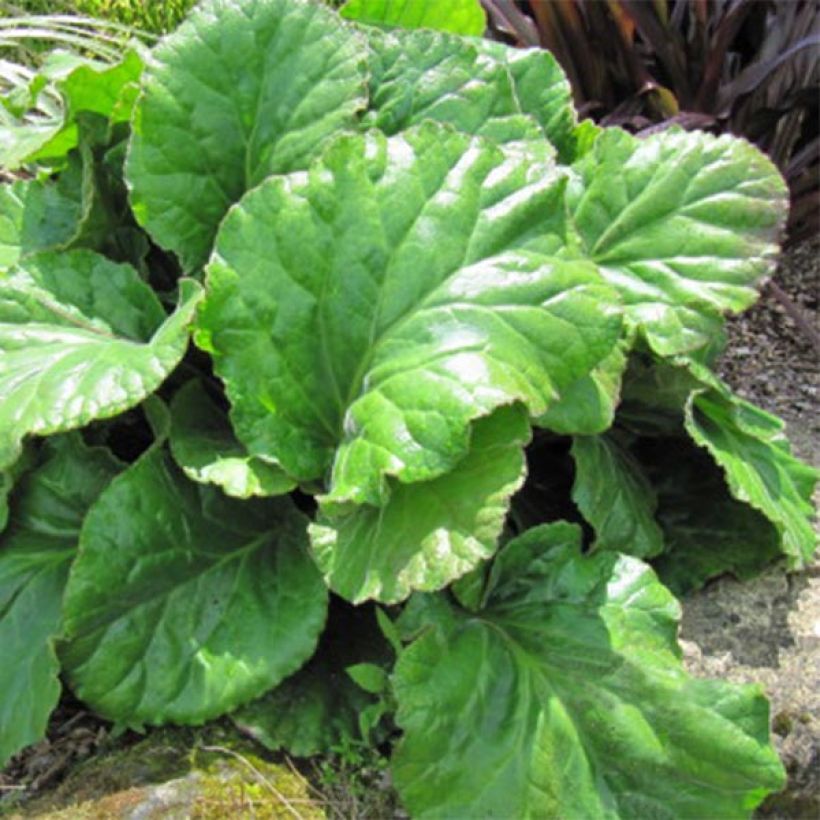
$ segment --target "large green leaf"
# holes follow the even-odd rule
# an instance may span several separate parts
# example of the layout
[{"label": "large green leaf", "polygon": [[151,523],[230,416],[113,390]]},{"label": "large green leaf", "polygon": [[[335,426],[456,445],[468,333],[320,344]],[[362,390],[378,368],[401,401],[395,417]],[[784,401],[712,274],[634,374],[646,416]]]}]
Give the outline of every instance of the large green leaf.
[{"label": "large green leaf", "polygon": [[615,297],[590,265],[556,258],[563,245],[563,181],[549,165],[429,123],[389,139],[377,133],[338,140],[308,175],[272,178],[248,194],[223,222],[208,273],[208,294],[198,318],[196,342],[213,355],[217,372],[225,381],[237,435],[252,455],[276,459],[288,473],[301,480],[322,479],[333,464],[328,502],[385,503],[388,475],[404,483],[432,479],[452,469],[468,451],[471,422],[500,406],[521,400],[532,415],[542,414],[563,388],[588,372],[614,348],[622,324]]},{"label": "large green leaf", "polygon": [[439,0],[348,0],[341,10],[341,15],[350,20],[370,25],[394,26],[410,29],[421,28],[434,29],[461,35],[480,36],[484,33],[486,22],[485,15],[479,0],[448,0],[444,3]]},{"label": "large green leaf", "polygon": [[134,213],[159,244],[177,253],[187,271],[197,268],[207,260],[218,224],[232,203],[270,174],[304,168],[327,138],[354,124],[355,113],[365,104],[365,42],[354,32],[341,24],[337,16],[322,4],[293,0],[207,0],[191,14],[185,23],[154,50],[133,124],[134,132],[127,167]]},{"label": "large green leaf", "polygon": [[782,787],[785,773],[769,741],[768,706],[758,687],[692,679],[684,672],[676,639],[679,605],[641,561],[609,552],[581,555],[579,528],[562,523],[534,529],[509,544],[495,561],[482,611],[473,615],[441,602],[426,611],[429,628],[401,654],[394,676],[398,723],[405,733],[393,757],[394,781],[413,817],[464,817],[661,818],[746,817],[768,792]]},{"label": "large green leaf", "polygon": [[743,310],[756,299],[755,284],[772,271],[787,207],[787,189],[773,164],[750,144],[729,136],[717,138],[704,133],[671,131],[639,139],[617,129],[607,129],[599,135],[593,146],[576,164],[577,179],[568,186],[568,201],[583,257],[595,260],[604,276],[622,293],[631,322],[642,330],[653,350],[665,356],[705,346],[719,327],[718,312]]},{"label": "large green leaf", "polygon": [[464,133],[484,135],[501,144],[521,140],[543,141],[543,133],[535,119],[524,115],[518,102],[510,73],[503,61],[492,54],[483,52],[479,42],[434,31],[384,32],[368,29],[369,55],[369,109],[361,124],[365,127],[376,127],[390,136],[428,119],[447,124]]},{"label": "large green leaf", "polygon": [[652,483],[658,498],[657,519],[663,530],[664,552],[651,562],[662,581],[677,594],[683,594],[700,587],[713,578],[728,573],[742,579],[752,577],[782,555],[778,530],[762,513],[730,496],[722,470],[716,465],[708,453],[684,437],[655,437],[637,441],[632,450]]},{"label": "large green leaf", "polygon": [[167,319],[155,295],[130,266],[116,264],[92,252],[78,250],[65,253],[45,253],[28,257],[20,266],[0,275],[0,420],[0,468],[15,460],[25,434],[43,435],[81,427],[93,419],[111,417],[135,405],[153,392],[181,359],[188,344],[188,328],[202,290],[193,280],[181,282],[178,310]]},{"label": "large green leaf", "polygon": [[229,495],[241,498],[282,495],[297,486],[277,465],[249,456],[234,435],[226,413],[215,404],[200,381],[192,381],[184,386],[175,396],[171,406],[172,420],[170,444],[174,459],[191,480],[218,485]]},{"label": "large green leaf", "polygon": [[367,33],[370,47],[370,91],[369,110],[363,122],[367,126],[374,126],[391,135],[429,118],[444,123],[466,133],[484,135],[500,143],[528,140],[554,146],[566,162],[573,158],[575,117],[568,83],[557,61],[546,51],[516,49],[483,40],[472,40],[432,31],[384,32],[370,29]]},{"label": "large green leaf", "polygon": [[595,548],[612,550],[642,558],[658,555],[664,549],[663,534],[655,518],[657,500],[654,490],[639,464],[617,438],[611,435],[579,436],[574,439],[572,450],[576,470],[572,496],[586,520],[591,524],[596,533]]},{"label": "large green leaf", "polygon": [[818,541],[811,522],[814,512],[812,494],[819,475],[818,471],[795,458],[791,453],[781,420],[731,394],[718,382],[715,387],[694,392],[687,403],[685,426],[694,441],[708,451],[723,470],[732,495],[763,513],[776,527],[781,537],[781,548],[791,568],[800,568],[810,561]]},{"label": "large green leaf", "polygon": [[307,552],[306,520],[287,499],[236,501],[211,488],[187,481],[160,448],[156,446],[112,483],[88,513],[80,536],[80,551],[71,572],[64,602],[66,642],[59,651],[69,681],[76,694],[102,715],[131,726],[163,722],[201,723],[256,698],[299,668],[312,654],[326,618],[327,592]]},{"label": "large green leaf", "polygon": [[75,554],[80,528],[86,511],[120,467],[105,449],[86,447],[77,435],[50,439],[43,447],[40,465],[24,477],[15,493],[9,529],[0,537],[0,655],[4,660],[0,667],[0,768],[15,752],[43,737],[49,716],[60,695],[59,666],[53,644],[60,628],[62,595],[71,562]]},{"label": "large green leaf", "polygon": [[493,555],[507,515],[510,497],[525,479],[523,447],[528,442],[530,430],[526,413],[520,406],[502,408],[473,425],[469,454],[449,472],[433,480],[409,484],[394,483],[388,502],[382,507],[363,506],[332,512],[311,527],[311,541],[318,563],[332,589],[356,604],[371,597],[392,604],[405,598],[414,590],[438,590]]}]

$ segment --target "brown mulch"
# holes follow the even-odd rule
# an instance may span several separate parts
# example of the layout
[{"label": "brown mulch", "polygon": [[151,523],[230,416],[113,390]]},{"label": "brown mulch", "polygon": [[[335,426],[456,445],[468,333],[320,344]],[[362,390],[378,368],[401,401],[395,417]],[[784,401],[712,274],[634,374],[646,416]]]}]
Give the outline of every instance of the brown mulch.
[{"label": "brown mulch", "polygon": [[52,715],[49,724],[46,738],[15,756],[0,773],[0,807],[20,797],[23,791],[26,797],[43,791],[61,781],[72,767],[93,755],[109,738],[109,724],[95,716],[71,696],[66,694]]}]

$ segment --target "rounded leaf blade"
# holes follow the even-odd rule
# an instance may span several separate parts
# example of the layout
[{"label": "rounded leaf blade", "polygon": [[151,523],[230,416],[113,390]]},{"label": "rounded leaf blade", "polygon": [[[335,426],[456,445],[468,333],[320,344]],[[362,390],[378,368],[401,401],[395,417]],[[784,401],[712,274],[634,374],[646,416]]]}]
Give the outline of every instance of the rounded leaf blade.
[{"label": "rounded leaf blade", "polygon": [[785,774],[768,737],[768,705],[757,687],[691,679],[683,670],[676,640],[678,604],[640,560],[605,551],[584,557],[580,550],[580,528],[562,523],[532,529],[509,544],[496,558],[481,612],[468,613],[442,602],[421,612],[427,628],[400,656],[394,677],[398,724],[405,732],[392,761],[396,785],[413,817],[538,816],[627,818],[632,817],[746,817],[768,792],[782,788]]},{"label": "rounded leaf blade", "polygon": [[200,286],[191,280],[181,280],[178,309],[167,319],[154,293],[130,266],[116,264],[90,251],[77,250],[60,254],[41,254],[33,256],[20,266],[0,276],[0,467],[15,460],[24,435],[45,435],[80,427],[95,419],[111,417],[133,407],[157,389],[187,351],[189,326],[202,293]]},{"label": "rounded leaf blade", "polygon": [[311,656],[325,621],[328,593],[307,552],[306,520],[287,499],[235,501],[216,490],[187,481],[160,447],[152,449],[114,482],[89,512],[81,533],[80,552],[72,570],[65,596],[65,641],[59,654],[74,692],[101,714],[129,726],[170,722],[199,724],[258,697],[301,666]]},{"label": "rounded leaf blade", "polygon": [[388,139],[376,133],[339,140],[309,174],[269,179],[245,197],[223,222],[208,273],[208,296],[199,315],[195,341],[214,357],[217,374],[225,381],[237,435],[252,455],[273,458],[298,480],[322,479],[332,465],[329,501],[380,504],[386,499],[386,475],[407,483],[442,476],[466,455],[471,421],[520,400],[534,416],[543,412],[563,388],[591,370],[616,345],[622,325],[616,297],[589,264],[559,258],[563,243],[562,179],[554,167],[519,152],[507,153],[490,143],[429,124]]},{"label": "rounded leaf blade", "polygon": [[327,138],[354,125],[355,114],[365,103],[364,47],[358,36],[322,4],[295,0],[209,0],[196,8],[181,27],[153,50],[133,123],[134,132],[126,165],[134,214],[160,245],[178,254],[186,270],[195,270],[207,260],[218,224],[232,203],[269,175],[305,168]]}]

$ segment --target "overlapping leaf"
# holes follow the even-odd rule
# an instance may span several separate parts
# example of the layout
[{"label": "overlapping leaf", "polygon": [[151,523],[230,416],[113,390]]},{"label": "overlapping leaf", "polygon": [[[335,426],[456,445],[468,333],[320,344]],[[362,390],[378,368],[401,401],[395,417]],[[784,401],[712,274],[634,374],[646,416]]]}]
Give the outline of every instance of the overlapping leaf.
[{"label": "overlapping leaf", "polygon": [[65,249],[79,235],[83,218],[82,187],[83,168],[80,160],[69,164],[58,181],[19,180],[11,184],[0,185],[0,271],[12,267],[28,254],[49,250]]},{"label": "overlapping leaf", "polygon": [[523,448],[530,436],[527,415],[521,406],[500,408],[492,415],[474,423],[469,452],[453,469],[437,479],[409,484],[395,483],[388,502],[382,507],[351,505],[327,514],[311,527],[312,547],[328,584],[334,591],[355,603],[371,598],[390,603],[402,600],[414,590],[436,591],[493,555],[505,521],[510,498],[523,482],[525,470]]},{"label": "overlapping leaf", "polygon": [[0,167],[15,169],[28,162],[38,161],[58,166],[63,164],[65,158],[79,143],[78,116],[83,113],[99,114],[111,125],[129,120],[138,89],[138,83],[142,70],[142,59],[134,50],[127,50],[119,62],[113,65],[74,55],[61,54],[47,62],[37,80],[40,88],[50,83],[62,98],[62,105],[49,116],[36,116],[22,117],[19,122],[0,123]]},{"label": "overlapping leaf", "polygon": [[589,436],[602,433],[611,427],[620,398],[622,380],[627,361],[623,348],[627,346],[626,340],[622,346],[616,347],[598,366],[562,391],[560,398],[543,414],[534,421],[536,425],[560,434]]},{"label": "overlapping leaf", "polygon": [[552,54],[542,49],[515,49],[487,40],[482,40],[477,44],[481,53],[505,66],[509,72],[518,106],[523,114],[530,116],[539,124],[546,139],[555,147],[562,162],[571,162],[584,151],[578,146],[585,138],[588,127],[584,127],[582,134],[577,133],[575,112],[570,85],[558,62]]},{"label": "overlapping leaf", "polygon": [[198,284],[187,280],[181,283],[178,309],[167,319],[155,295],[130,266],[115,264],[92,252],[79,250],[61,254],[45,253],[28,257],[22,265],[0,275],[0,430],[0,466],[4,467],[15,459],[24,435],[44,435],[83,426],[94,419],[113,416],[139,403],[158,387],[183,356],[188,344],[188,328],[201,293]]},{"label": "overlapping leaf", "polygon": [[24,477],[16,491],[9,528],[0,538],[0,657],[5,659],[0,669],[0,768],[15,752],[42,738],[50,714],[60,696],[59,667],[53,644],[60,629],[62,595],[71,562],[75,555],[81,525],[87,509],[121,467],[106,450],[87,448],[78,437],[67,436],[50,440],[44,446],[39,466]]},{"label": "overlapping leaf", "polygon": [[288,473],[302,480],[319,479],[334,465],[328,501],[382,503],[386,498],[385,475],[395,476],[402,482],[429,480],[452,469],[468,452],[470,422],[511,401],[523,401],[532,415],[542,413],[562,388],[582,376],[612,350],[621,328],[613,295],[590,266],[555,258],[563,243],[562,183],[548,166],[431,124],[390,139],[374,134],[340,140],[308,176],[273,178],[249,193],[224,221],[208,275],[208,296],[198,319],[197,342],[212,354],[233,406],[232,417],[239,437],[251,454],[276,458]]},{"label": "overlapping leaf", "polygon": [[663,551],[664,545],[662,532],[655,518],[657,499],[654,491],[640,465],[614,435],[576,436],[572,449],[576,472],[572,496],[585,518],[596,532],[595,548],[612,550],[642,558],[652,557]]},{"label": "overlapping leaf", "polygon": [[[208,296],[198,319],[197,342],[214,356],[217,373],[225,380],[238,436],[252,455],[275,460],[299,480],[321,480],[332,466],[329,492],[321,499],[325,517],[313,536],[317,556],[334,590],[351,599],[399,600],[415,588],[438,589],[492,552],[509,496],[522,474],[519,448],[527,435],[516,422],[489,442],[492,453],[468,455],[473,422],[503,405],[520,402],[535,415],[615,347],[621,327],[613,297],[590,266],[556,259],[563,242],[562,185],[552,168],[518,151],[506,154],[489,143],[430,125],[388,139],[376,134],[339,141],[307,177],[273,178],[248,194],[224,221],[208,273]],[[430,499],[443,493],[450,504],[430,506]]]},{"label": "overlapping leaf", "polygon": [[[623,406],[619,412],[619,421],[640,436],[662,436],[668,441],[686,434],[709,454],[723,472],[731,496],[763,514],[780,533],[780,549],[793,569],[804,565],[814,552],[816,541],[811,522],[814,511],[811,499],[819,472],[792,456],[782,421],[738,397],[707,368],[687,358],[679,357],[664,361],[634,359],[625,382]],[[732,542],[732,526],[719,524],[719,516],[704,517],[694,500],[691,527],[701,533],[715,526],[715,539],[708,560],[698,562],[712,575],[716,574],[725,551],[725,570],[748,574],[771,558],[771,534],[766,526],[758,527],[757,536],[749,541],[747,559],[743,558],[744,544],[740,533],[754,531],[756,516],[743,512],[718,492],[714,505],[725,507],[726,522],[734,520],[738,536]],[[689,513],[678,491],[671,491],[679,496],[672,517],[678,520],[676,542],[681,543],[692,540],[680,532]],[[682,454],[681,475],[687,474],[685,453],[689,450],[686,441],[679,446]],[[655,483],[666,483],[675,475],[671,472],[654,477]],[[686,561],[680,553],[675,561]]]},{"label": "overlapping leaf", "polygon": [[282,495],[293,489],[296,485],[277,465],[249,456],[233,434],[227,415],[212,401],[201,382],[193,381],[184,386],[176,395],[171,406],[172,422],[170,445],[175,460],[191,480],[218,485],[229,495],[241,498]]},{"label": "overlapping leaf", "polygon": [[632,449],[650,479],[658,499],[657,519],[663,530],[664,552],[651,562],[662,580],[675,594],[684,594],[700,587],[713,578],[729,573],[741,579],[752,577],[773,561],[782,556],[780,534],[761,512],[731,497],[723,472],[708,453],[683,437],[660,437],[638,441]]},{"label": "overlapping leaf", "polygon": [[503,61],[481,49],[479,43],[433,31],[418,31],[385,33],[370,29],[367,33],[369,46],[369,109],[363,121],[363,125],[376,127],[390,136],[428,119],[447,124],[465,133],[483,135],[502,143],[520,140],[543,141],[543,134],[534,118],[525,116],[517,100],[511,76]]},{"label": "overlapping leaf", "polygon": [[621,292],[630,321],[644,333],[652,349],[664,356],[704,347],[719,328],[718,312],[743,310],[757,298],[756,283],[771,272],[786,211],[786,187],[773,164],[752,146],[730,137],[715,138],[704,133],[671,131],[641,139],[613,128],[600,133],[590,150],[576,164],[578,179],[568,186],[568,202],[583,257],[594,260],[603,274]]},{"label": "overlapping leaf", "polygon": [[792,568],[801,568],[810,560],[818,540],[811,523],[814,511],[811,500],[814,487],[818,479],[818,471],[796,459],[791,453],[781,420],[732,395],[724,388],[695,391],[686,404],[686,429],[697,444],[706,448],[723,471],[733,496],[761,512],[775,525],[781,536],[781,548]]},{"label": "overlapping leaf", "polygon": [[160,245],[175,252],[189,271],[206,262],[217,226],[232,203],[270,174],[304,168],[328,138],[354,124],[355,113],[365,104],[364,42],[322,4],[295,0],[209,0],[198,7],[185,23],[154,50],[137,109],[127,171],[135,215]]},{"label": "overlapping leaf", "polygon": [[394,781],[414,817],[535,816],[588,817],[745,817],[771,791],[783,786],[783,768],[769,740],[768,705],[758,688],[691,679],[683,670],[676,640],[678,605],[648,567],[636,559],[609,552],[580,555],[580,529],[563,523],[534,529],[512,542],[498,555],[480,613],[465,613],[442,601],[425,613],[429,628],[401,654],[394,677],[398,723],[405,733],[393,758]]},{"label": "overlapping leaf", "polygon": [[79,555],[71,572],[64,600],[66,643],[61,646],[60,657],[75,693],[101,714],[131,726],[163,722],[200,723],[254,699],[298,669],[312,654],[326,617],[327,592],[307,552],[306,520],[287,499],[235,501],[217,490],[187,481],[160,448],[154,448],[114,481],[89,512],[82,529]]},{"label": "overlapping leaf", "polygon": [[571,159],[575,121],[568,84],[558,64],[549,53],[542,51],[521,51],[485,41],[475,41],[431,31],[383,32],[366,31],[370,48],[369,111],[363,122],[391,135],[428,119],[444,123],[466,133],[483,135],[503,144],[529,139],[533,151],[537,145],[547,152],[552,145],[564,158]]}]

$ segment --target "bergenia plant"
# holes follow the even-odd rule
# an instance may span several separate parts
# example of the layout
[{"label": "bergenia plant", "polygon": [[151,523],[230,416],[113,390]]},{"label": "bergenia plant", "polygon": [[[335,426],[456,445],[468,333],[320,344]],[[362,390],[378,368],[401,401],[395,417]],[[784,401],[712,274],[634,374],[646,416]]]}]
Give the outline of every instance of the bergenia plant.
[{"label": "bergenia plant", "polygon": [[45,83],[64,101],[56,119],[18,115],[0,156],[15,181],[0,186],[0,456],[3,530],[0,546],[0,764],[42,736],[63,685],[98,714],[122,727],[200,723],[227,713],[268,746],[310,756],[352,737],[393,745],[393,780],[411,815],[421,817],[740,817],[784,784],[784,771],[768,739],[768,705],[758,687],[693,679],[682,668],[675,597],[727,572],[745,578],[776,559],[800,569],[814,551],[810,497],[817,473],[791,456],[781,422],[737,397],[709,370],[721,342],[722,314],[748,308],[774,263],[787,206],[784,183],[768,159],[743,140],[670,130],[643,139],[576,121],[566,80],[552,57],[452,33],[389,28],[370,2],[351,2],[345,15],[384,24],[370,27],[303,0],[206,0],[181,27],[148,52],[136,47],[113,67],[78,57]]}]

